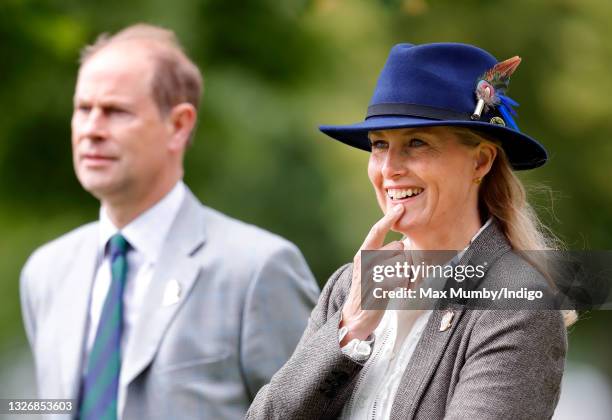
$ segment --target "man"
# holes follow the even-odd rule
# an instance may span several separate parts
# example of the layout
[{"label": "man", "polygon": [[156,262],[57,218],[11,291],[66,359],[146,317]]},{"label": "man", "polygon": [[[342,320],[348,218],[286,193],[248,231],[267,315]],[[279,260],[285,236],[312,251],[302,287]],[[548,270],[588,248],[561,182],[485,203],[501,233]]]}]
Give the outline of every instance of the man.
[{"label": "man", "polygon": [[31,256],[22,272],[21,293],[25,328],[34,354],[40,398],[77,398],[79,419],[128,419],[163,418],[238,419],[243,416],[256,392],[289,357],[304,329],[319,290],[298,248],[281,238],[202,206],[183,183],[183,156],[194,128],[202,81],[198,68],[182,52],[171,31],[147,25],[134,25],[109,38],[105,36],[84,50],[77,80],[72,121],[72,146],[76,176],[84,188],[101,201],[99,221],[79,228],[40,248]]}]

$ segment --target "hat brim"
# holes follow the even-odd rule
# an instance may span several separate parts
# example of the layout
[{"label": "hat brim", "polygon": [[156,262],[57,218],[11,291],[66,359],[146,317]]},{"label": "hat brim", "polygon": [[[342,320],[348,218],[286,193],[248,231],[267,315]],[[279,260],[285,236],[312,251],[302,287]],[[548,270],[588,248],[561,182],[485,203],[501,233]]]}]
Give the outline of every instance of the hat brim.
[{"label": "hat brim", "polygon": [[478,121],[452,120],[437,120],[405,116],[380,116],[369,118],[362,122],[349,125],[323,125],[319,127],[320,131],[327,135],[348,145],[367,151],[371,151],[368,135],[368,131],[377,130],[420,127],[449,126],[466,127],[487,134],[501,142],[511,164],[514,170],[523,170],[537,168],[546,163],[548,157],[545,148],[536,140],[522,133],[504,126]]}]

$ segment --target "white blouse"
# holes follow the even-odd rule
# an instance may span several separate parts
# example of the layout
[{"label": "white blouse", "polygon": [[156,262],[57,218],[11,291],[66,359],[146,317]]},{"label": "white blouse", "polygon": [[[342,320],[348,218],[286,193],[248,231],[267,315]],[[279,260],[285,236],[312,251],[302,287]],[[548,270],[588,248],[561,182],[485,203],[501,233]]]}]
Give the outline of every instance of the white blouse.
[{"label": "white blouse", "polygon": [[349,402],[344,406],[340,419],[390,419],[392,405],[404,372],[410,360],[430,316],[433,311],[411,310],[387,310],[374,333],[376,338],[371,355],[365,364],[358,378],[356,387]]}]

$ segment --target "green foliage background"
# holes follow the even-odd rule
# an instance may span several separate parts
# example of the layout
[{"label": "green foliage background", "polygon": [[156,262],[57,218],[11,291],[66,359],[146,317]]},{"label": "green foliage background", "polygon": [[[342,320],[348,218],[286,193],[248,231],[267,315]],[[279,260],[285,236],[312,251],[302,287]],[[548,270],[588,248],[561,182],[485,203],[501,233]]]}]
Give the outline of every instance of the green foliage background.
[{"label": "green foliage background", "polygon": [[[513,78],[510,95],[521,103],[519,124],[522,130],[541,140],[552,153],[548,166],[520,176],[531,189],[544,184],[556,192],[551,196],[532,195],[542,217],[573,249],[612,249],[612,194],[610,161],[612,157],[612,79],[608,76],[612,63],[612,3],[602,0],[471,0],[460,2],[445,0],[249,0],[125,1],[85,2],[73,0],[2,0],[0,9],[0,356],[9,361],[13,351],[25,351],[18,296],[18,274],[29,253],[39,245],[84,222],[97,218],[98,203],[81,189],[72,173],[69,125],[79,49],[98,35],[141,20],[173,28],[205,75],[205,91],[195,143],[186,158],[186,182],[205,204],[289,238],[301,248],[320,283],[339,265],[351,259],[368,229],[381,216],[366,174],[367,154],[330,140],[316,130],[319,123],[350,123],[362,119],[378,74],[393,43],[453,41],[471,43],[483,47],[501,59],[520,54],[524,62]],[[587,361],[612,376],[610,312],[591,312],[570,330],[570,360]]]}]

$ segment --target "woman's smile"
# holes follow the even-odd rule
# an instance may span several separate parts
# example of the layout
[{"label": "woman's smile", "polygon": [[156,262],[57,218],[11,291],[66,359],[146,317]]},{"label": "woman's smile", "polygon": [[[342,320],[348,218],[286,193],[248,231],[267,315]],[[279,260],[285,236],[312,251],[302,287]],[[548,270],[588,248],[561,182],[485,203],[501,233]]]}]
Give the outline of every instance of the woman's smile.
[{"label": "woman's smile", "polygon": [[424,192],[424,188],[420,187],[413,186],[413,187],[392,187],[385,188],[388,198],[392,204],[396,204],[400,203],[411,202],[417,199]]}]

